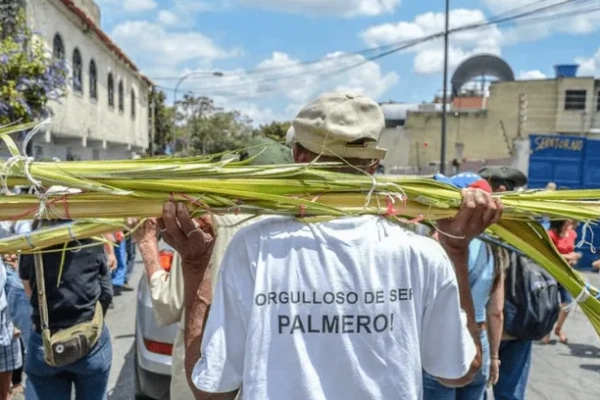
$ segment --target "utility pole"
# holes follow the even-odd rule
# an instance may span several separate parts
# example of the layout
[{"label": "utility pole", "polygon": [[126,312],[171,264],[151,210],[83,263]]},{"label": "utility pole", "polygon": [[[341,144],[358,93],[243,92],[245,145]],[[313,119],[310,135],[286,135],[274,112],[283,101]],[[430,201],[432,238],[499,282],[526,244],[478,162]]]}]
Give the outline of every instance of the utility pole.
[{"label": "utility pole", "polygon": [[527,98],[526,94],[519,94],[519,111],[518,115],[519,115],[517,135],[518,138],[522,138],[523,134],[527,120],[527,111],[528,105]]},{"label": "utility pole", "polygon": [[440,173],[445,174],[446,156],[447,110],[448,97],[447,94],[448,69],[449,28],[449,22],[450,0],[445,0],[445,20],[444,43],[444,58],[443,81],[443,98],[442,102],[443,106],[442,112],[441,131],[441,140],[440,169]]}]

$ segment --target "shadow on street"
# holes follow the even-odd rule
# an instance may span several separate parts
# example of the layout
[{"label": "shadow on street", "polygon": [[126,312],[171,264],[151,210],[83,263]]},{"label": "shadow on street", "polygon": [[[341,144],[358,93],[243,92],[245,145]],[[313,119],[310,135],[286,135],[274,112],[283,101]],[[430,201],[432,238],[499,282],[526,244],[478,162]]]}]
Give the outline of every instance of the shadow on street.
[{"label": "shadow on street", "polygon": [[108,400],[130,400],[134,398],[134,375],[133,371],[134,367],[134,348],[135,344],[134,342],[125,356],[125,361],[123,366],[117,379],[117,381],[113,389],[108,394]]},{"label": "shadow on street", "polygon": [[582,364],[581,363],[580,368],[586,370],[600,373],[600,365],[592,364]]},{"label": "shadow on street", "polygon": [[570,355],[583,358],[600,358],[600,348],[592,345],[572,343],[566,344],[572,353]]}]

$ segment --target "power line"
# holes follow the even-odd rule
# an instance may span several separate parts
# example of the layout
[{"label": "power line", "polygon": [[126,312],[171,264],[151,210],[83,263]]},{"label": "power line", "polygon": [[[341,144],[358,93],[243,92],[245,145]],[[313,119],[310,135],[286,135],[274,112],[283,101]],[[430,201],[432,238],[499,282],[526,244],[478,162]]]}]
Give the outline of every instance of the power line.
[{"label": "power line", "polygon": [[[279,72],[255,79],[227,84],[216,84],[212,86],[204,86],[194,89],[215,95],[221,93],[229,98],[233,97],[226,92],[239,88],[247,88],[249,84],[257,85],[266,84],[270,82],[283,81],[306,76],[312,78],[316,81],[305,85],[317,84],[323,78],[351,70],[367,63],[397,52],[443,37],[444,32],[439,32],[409,41],[404,41],[350,53],[345,53],[336,57],[307,61],[284,67],[259,68],[247,71],[241,71],[227,75],[219,80],[231,77],[247,77],[270,70]],[[548,0],[542,0],[512,9],[492,17],[486,22],[465,25],[455,28],[449,29],[449,34],[453,34],[516,21],[522,21],[529,25],[548,20],[548,16],[536,17],[536,14],[544,13],[567,6],[585,5],[585,3],[597,2],[597,0],[565,0],[548,4]],[[575,16],[600,10],[600,6],[589,4],[593,7],[575,9],[571,6],[568,10],[551,14],[553,19]],[[317,66],[319,64],[326,64],[370,53],[376,53],[346,66],[326,65]],[[251,93],[260,94],[284,90],[283,85],[278,87]],[[303,66],[313,66],[317,68],[297,71]],[[296,70],[296,72],[285,75],[286,70]],[[165,86],[158,86],[163,89],[174,90]],[[185,92],[194,94],[193,89]],[[241,93],[234,97],[240,97]],[[531,9],[535,5],[539,6]]]}]

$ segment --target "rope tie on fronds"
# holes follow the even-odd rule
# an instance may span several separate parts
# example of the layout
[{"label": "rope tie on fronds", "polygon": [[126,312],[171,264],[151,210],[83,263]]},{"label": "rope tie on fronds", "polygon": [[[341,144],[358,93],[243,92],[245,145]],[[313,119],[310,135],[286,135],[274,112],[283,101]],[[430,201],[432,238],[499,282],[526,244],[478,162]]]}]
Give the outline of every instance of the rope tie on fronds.
[{"label": "rope tie on fronds", "polygon": [[[594,241],[594,232],[589,221],[586,221],[583,226],[582,229],[582,233],[580,241],[577,243],[576,248],[580,248],[586,245],[589,247],[590,251],[592,254],[596,254],[596,249],[593,243]],[[588,231],[590,235],[590,239],[588,242],[587,237]]]},{"label": "rope tie on fronds", "polygon": [[589,290],[591,289],[591,285],[587,282],[580,292],[571,303],[563,307],[562,310],[568,313],[569,312],[573,310],[577,305],[577,304],[581,304],[585,302],[591,295]]}]

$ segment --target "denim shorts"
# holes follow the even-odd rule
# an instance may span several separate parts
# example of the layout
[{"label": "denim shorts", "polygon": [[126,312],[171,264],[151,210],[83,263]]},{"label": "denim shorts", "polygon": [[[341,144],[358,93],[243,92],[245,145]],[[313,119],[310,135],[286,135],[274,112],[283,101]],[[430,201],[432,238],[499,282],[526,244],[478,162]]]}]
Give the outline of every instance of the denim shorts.
[{"label": "denim shorts", "polygon": [[561,303],[562,304],[571,304],[573,300],[573,299],[570,293],[559,283],[558,286],[558,290],[560,295]]},{"label": "denim shorts", "polygon": [[480,337],[482,349],[482,368],[470,384],[460,388],[452,388],[442,385],[436,378],[423,371],[423,400],[481,400],[484,398],[487,381],[489,376],[490,362],[490,353],[488,336],[486,330],[480,331]]}]

